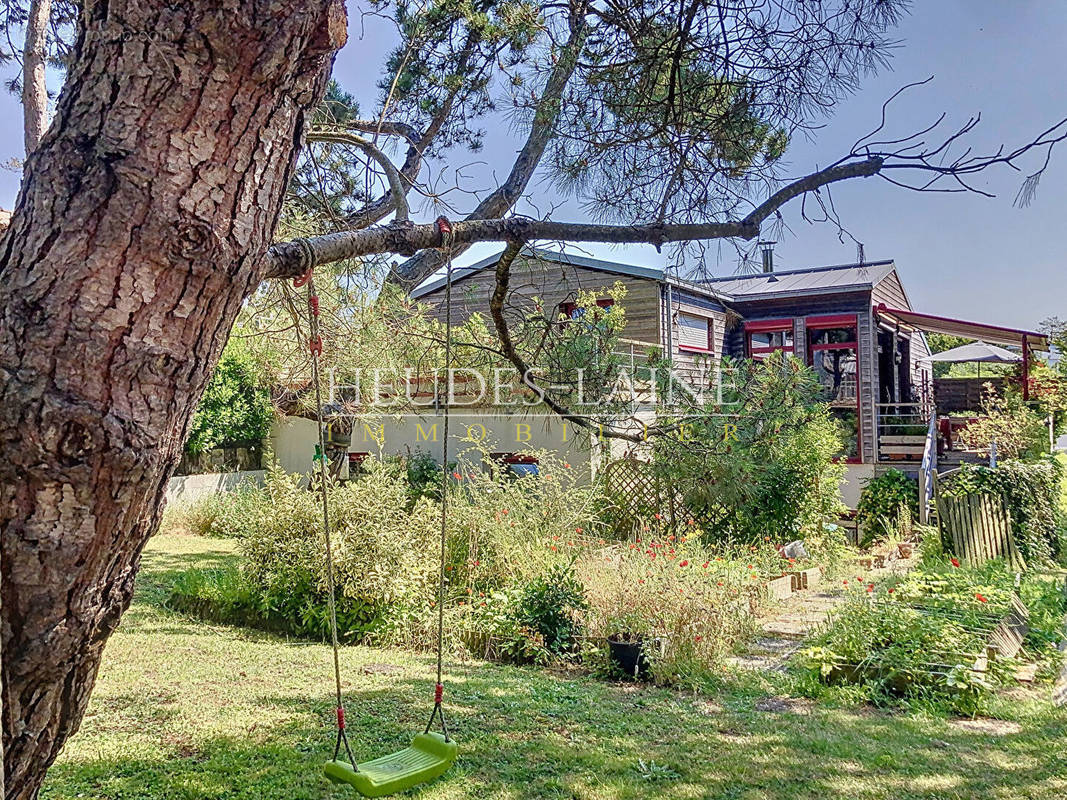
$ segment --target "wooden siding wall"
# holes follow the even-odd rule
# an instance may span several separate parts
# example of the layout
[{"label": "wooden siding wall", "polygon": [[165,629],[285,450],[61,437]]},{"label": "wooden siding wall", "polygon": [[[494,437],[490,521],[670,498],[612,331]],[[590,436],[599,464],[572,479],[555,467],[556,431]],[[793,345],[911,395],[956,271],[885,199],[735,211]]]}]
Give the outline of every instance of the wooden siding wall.
[{"label": "wooden siding wall", "polygon": [[[675,372],[695,387],[709,385],[717,373],[718,366],[725,351],[726,331],[727,320],[725,310],[717,303],[673,288],[672,293],[670,315],[672,354]],[[680,350],[679,344],[679,326],[677,316],[680,313],[710,318],[713,327],[712,334],[712,352],[706,354]]]},{"label": "wooden siding wall", "polygon": [[[872,307],[877,307],[880,302],[891,308],[911,310],[911,306],[899,277],[895,271],[872,288],[871,299]],[[922,357],[930,355],[924,338],[921,332],[914,330],[910,335],[911,361],[911,373],[915,396],[918,400],[921,396],[924,371],[929,377],[930,373],[929,362],[921,362]]]},{"label": "wooden siding wall", "polygon": [[[618,281],[627,288],[627,296],[622,300],[627,322],[622,334],[624,338],[657,344],[661,342],[659,283],[655,280],[617,275],[551,261],[526,258],[516,260],[512,267],[508,308],[510,313],[533,309],[537,297],[548,311],[562,303],[574,301],[579,290],[594,292],[600,297],[608,297],[607,291]],[[476,312],[485,315],[489,326],[490,300],[495,284],[495,275],[492,266],[453,283],[453,320],[460,323]],[[444,320],[444,287],[420,297],[419,301],[435,306],[435,316]]]},{"label": "wooden siding wall", "polygon": [[869,303],[867,308],[857,313],[859,360],[862,463],[872,463],[878,461],[876,428],[877,426],[877,410],[878,362],[876,325],[872,308]]}]

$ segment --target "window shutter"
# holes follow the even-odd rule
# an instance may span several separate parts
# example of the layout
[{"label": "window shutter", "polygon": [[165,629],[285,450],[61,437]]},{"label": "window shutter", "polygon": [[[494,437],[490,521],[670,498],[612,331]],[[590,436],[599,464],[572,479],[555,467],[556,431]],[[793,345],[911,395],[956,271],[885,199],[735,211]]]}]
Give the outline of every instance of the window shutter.
[{"label": "window shutter", "polygon": [[678,341],[679,347],[684,348],[703,350],[709,350],[711,319],[683,313],[678,313]]}]

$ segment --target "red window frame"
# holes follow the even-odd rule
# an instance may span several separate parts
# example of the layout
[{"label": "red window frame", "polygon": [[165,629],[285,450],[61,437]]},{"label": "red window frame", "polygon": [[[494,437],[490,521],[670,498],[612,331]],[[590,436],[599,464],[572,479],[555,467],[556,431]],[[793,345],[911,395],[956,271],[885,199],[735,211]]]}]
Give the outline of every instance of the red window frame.
[{"label": "red window frame", "polygon": [[[559,309],[561,314],[566,317],[566,321],[574,321],[573,312],[578,308],[578,304],[574,302],[564,302],[559,304]],[[614,298],[602,298],[596,300],[596,304],[599,308],[606,309],[611,308],[615,303]]]},{"label": "red window frame", "polygon": [[[790,353],[795,352],[795,343],[794,320],[790,318],[781,318],[777,319],[748,321],[744,323],[745,346],[748,357],[770,354],[779,351]],[[752,347],[750,333],[777,333],[779,332],[793,334],[794,344],[780,347],[768,346]]]},{"label": "red window frame", "polygon": [[677,314],[705,320],[707,324],[706,334],[707,336],[707,344],[704,348],[687,345],[682,345],[679,341],[678,348],[680,352],[688,352],[702,354],[714,354],[714,318],[712,317],[678,310]]},{"label": "red window frame", "polygon": [[[809,366],[814,366],[813,352],[838,349],[853,349],[856,354],[856,402],[857,424],[857,455],[845,458],[845,463],[856,464],[863,463],[864,450],[863,445],[863,428],[862,393],[859,378],[861,373],[862,359],[861,351],[858,345],[858,317],[854,313],[806,317],[805,323],[807,342],[807,360]],[[853,326],[856,330],[856,339],[846,342],[815,345],[811,344],[810,332],[815,330]]]}]

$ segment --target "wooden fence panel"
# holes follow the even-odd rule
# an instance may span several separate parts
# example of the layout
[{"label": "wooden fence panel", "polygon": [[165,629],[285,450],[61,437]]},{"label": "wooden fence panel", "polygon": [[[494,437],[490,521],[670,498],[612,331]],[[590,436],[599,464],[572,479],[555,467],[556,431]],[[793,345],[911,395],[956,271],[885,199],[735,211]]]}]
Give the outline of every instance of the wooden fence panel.
[{"label": "wooden fence panel", "polygon": [[939,526],[941,530],[942,540],[958,559],[970,566],[979,566],[993,559],[1004,559],[1014,569],[1024,569],[1025,565],[1012,535],[1010,519],[1003,500],[998,494],[969,494],[958,497],[946,494],[940,482],[935,482]]}]

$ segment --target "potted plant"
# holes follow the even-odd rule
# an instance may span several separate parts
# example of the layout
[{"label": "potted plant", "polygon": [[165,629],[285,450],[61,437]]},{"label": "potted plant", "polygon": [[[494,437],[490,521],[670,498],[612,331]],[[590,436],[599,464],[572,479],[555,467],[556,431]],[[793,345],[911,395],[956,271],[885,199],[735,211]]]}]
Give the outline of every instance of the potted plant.
[{"label": "potted plant", "polygon": [[613,615],[607,620],[608,630],[613,631],[607,637],[610,661],[622,674],[635,679],[647,677],[650,665],[649,656],[659,645],[658,638],[646,632],[649,624],[638,611],[630,610]]}]

